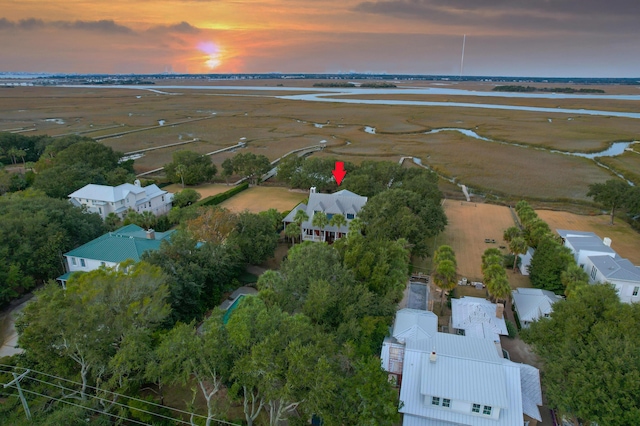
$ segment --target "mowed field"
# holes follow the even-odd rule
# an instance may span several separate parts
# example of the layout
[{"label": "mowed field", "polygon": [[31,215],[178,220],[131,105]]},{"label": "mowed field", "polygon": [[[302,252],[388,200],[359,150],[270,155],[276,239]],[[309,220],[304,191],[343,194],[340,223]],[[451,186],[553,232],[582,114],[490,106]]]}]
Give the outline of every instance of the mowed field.
[{"label": "mowed field", "polygon": [[[160,167],[171,161],[173,151],[188,149],[204,154],[245,141],[246,148],[214,155],[211,160],[217,165],[237,152],[261,153],[273,160],[294,149],[324,144],[327,149],[315,154],[358,163],[367,159],[396,161],[403,156],[414,156],[446,178],[453,178],[479,192],[490,192],[507,197],[549,200],[587,200],[588,185],[612,178],[613,174],[590,160],[537,149],[550,148],[566,151],[592,152],[602,150],[615,141],[633,141],[640,132],[640,120],[632,119],[536,112],[424,106],[347,104],[281,99],[276,97],[286,92],[174,89],[152,91],[133,87],[107,88],[18,87],[0,90],[0,130],[26,129],[25,135],[46,133],[51,135],[78,134],[93,137],[106,137],[100,141],[122,153],[196,139],[188,144],[149,151],[135,161],[134,167],[139,174]],[[590,109],[634,109],[622,101],[571,99],[571,107]],[[630,153],[613,161],[612,166],[622,173],[637,173],[639,155]],[[493,141],[480,140],[450,130],[426,135],[427,131],[443,128],[467,129]],[[501,99],[501,103],[538,105],[536,99]],[[458,102],[462,97],[425,96],[425,100]],[[274,86],[283,82],[276,80],[259,83]],[[284,84],[299,87],[303,82],[284,82]],[[366,127],[376,128],[375,133],[365,132]],[[122,132],[143,129],[137,132],[117,135]]]},{"label": "mowed field", "polygon": [[231,189],[233,187],[229,185],[219,184],[208,184],[193,186],[187,186],[186,185],[184,189],[181,184],[173,184],[165,187],[162,189],[172,193],[179,192],[187,188],[193,189],[201,195],[201,199],[221,193]]},{"label": "mowed field", "polygon": [[[455,250],[458,269],[458,275],[472,281],[483,281],[481,266],[482,255],[486,249],[507,246],[502,237],[505,229],[515,225],[514,219],[510,212],[508,207],[446,199],[443,205],[448,220],[448,224],[444,232],[437,240],[438,245],[448,244]],[[512,288],[525,286],[529,287],[528,279],[519,274],[513,274],[509,270],[508,275]],[[485,239],[495,240],[495,243],[486,243]],[[500,249],[505,254],[509,253],[508,249]]]},{"label": "mowed field", "polygon": [[273,208],[280,212],[289,211],[303,200],[308,197],[308,193],[302,191],[292,190],[280,187],[270,187],[259,186],[252,187],[235,195],[218,206],[228,209],[233,212],[241,212],[246,210],[255,213],[267,210]]},{"label": "mowed field", "polygon": [[[449,222],[443,234],[437,237],[437,245],[448,244],[455,250],[458,267],[458,275],[476,281],[482,281],[481,262],[482,253],[488,248],[503,246],[508,247],[502,236],[505,229],[515,224],[508,207],[446,199],[443,205]],[[536,210],[539,217],[547,223],[553,231],[563,229],[594,232],[601,238],[608,237],[612,239],[612,247],[620,256],[628,259],[636,265],[640,265],[640,234],[631,229],[627,223],[617,219],[614,226],[609,225],[610,217],[606,215],[585,216],[561,211]],[[508,277],[512,287],[531,287],[528,277],[508,271]],[[495,239],[496,243],[486,243],[484,239]],[[504,254],[508,253],[508,249],[501,249]]]}]

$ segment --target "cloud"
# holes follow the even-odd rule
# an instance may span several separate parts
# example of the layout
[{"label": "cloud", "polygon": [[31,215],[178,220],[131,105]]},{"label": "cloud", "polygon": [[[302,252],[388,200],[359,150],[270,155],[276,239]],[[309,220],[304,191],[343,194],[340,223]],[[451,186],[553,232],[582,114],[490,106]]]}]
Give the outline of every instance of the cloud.
[{"label": "cloud", "polygon": [[628,0],[610,0],[606,2],[599,0],[485,0],[481,1],[473,0],[367,0],[355,5],[351,11],[420,22],[426,22],[436,25],[458,25],[490,32],[502,29],[519,32],[524,30],[588,33],[594,31],[613,34],[628,32],[639,33],[636,17],[640,15],[640,2]]},{"label": "cloud", "polygon": [[187,34],[196,34],[202,31],[198,28],[193,26],[185,21],[183,21],[177,24],[167,25],[160,25],[152,27],[148,30],[151,32],[169,32]]},{"label": "cloud", "polygon": [[5,29],[13,29],[17,28],[24,29],[31,29],[39,27],[44,27],[45,25],[44,21],[34,18],[30,18],[21,20],[16,22],[8,20],[5,18],[0,18],[0,30]]},{"label": "cloud", "polygon": [[79,20],[74,21],[59,21],[51,22],[50,25],[65,29],[70,29],[102,32],[106,33],[127,34],[131,34],[135,32],[132,29],[126,26],[119,24],[112,20],[85,21]]}]

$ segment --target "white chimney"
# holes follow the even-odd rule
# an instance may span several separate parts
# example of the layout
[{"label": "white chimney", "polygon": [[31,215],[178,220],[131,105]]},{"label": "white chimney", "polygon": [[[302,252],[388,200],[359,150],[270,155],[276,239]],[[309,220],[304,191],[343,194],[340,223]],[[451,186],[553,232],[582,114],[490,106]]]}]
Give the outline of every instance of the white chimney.
[{"label": "white chimney", "polygon": [[435,363],[437,359],[437,356],[435,351],[436,350],[432,351],[429,357],[430,362]]},{"label": "white chimney", "polygon": [[496,305],[496,317],[501,319],[503,318],[504,306],[504,305],[500,303]]},{"label": "white chimney", "polygon": [[151,228],[146,231],[146,238],[151,240],[155,240],[155,231]]},{"label": "white chimney", "polygon": [[612,247],[611,246],[612,241],[611,238],[607,237],[606,236],[603,240],[604,245],[608,247]]},{"label": "white chimney", "polygon": [[141,187],[141,183],[139,179],[135,179],[137,180],[134,180],[134,185],[138,187]]},{"label": "white chimney", "polygon": [[316,187],[311,187],[310,189],[310,193],[316,193]]}]

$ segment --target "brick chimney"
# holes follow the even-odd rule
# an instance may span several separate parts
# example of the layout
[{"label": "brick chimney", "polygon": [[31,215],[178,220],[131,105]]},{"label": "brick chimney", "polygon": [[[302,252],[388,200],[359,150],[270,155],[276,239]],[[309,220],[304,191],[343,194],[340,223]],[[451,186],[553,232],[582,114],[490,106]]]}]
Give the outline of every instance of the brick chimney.
[{"label": "brick chimney", "polygon": [[500,303],[499,302],[496,306],[496,317],[502,319],[503,317],[504,309],[504,305]]},{"label": "brick chimney", "polygon": [[146,238],[151,240],[155,240],[155,231],[153,229],[149,228],[146,232]]}]

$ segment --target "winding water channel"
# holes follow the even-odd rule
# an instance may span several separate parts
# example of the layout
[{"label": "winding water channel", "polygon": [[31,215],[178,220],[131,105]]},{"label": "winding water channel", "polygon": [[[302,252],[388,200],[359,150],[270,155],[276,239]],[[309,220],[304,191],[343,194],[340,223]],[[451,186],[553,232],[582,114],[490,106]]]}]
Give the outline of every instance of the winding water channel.
[{"label": "winding water channel", "polygon": [[[60,87],[106,89],[145,90],[170,95],[178,93],[168,93],[161,90],[187,91],[192,90],[255,91],[266,93],[262,95],[253,95],[300,101],[341,103],[356,104],[455,107],[506,110],[511,110],[553,113],[563,113],[577,115],[591,115],[640,119],[640,113],[636,112],[608,111],[603,110],[581,109],[553,108],[529,106],[457,102],[440,102],[409,100],[370,99],[347,99],[342,96],[365,95],[437,95],[506,98],[555,99],[594,99],[640,101],[640,95],[567,94],[559,93],[529,93],[487,92],[457,89],[429,88],[362,89],[358,88],[311,88],[289,87],[241,86],[213,86],[193,85],[177,86],[173,85],[135,86],[101,85],[61,85]],[[286,95],[268,95],[268,91],[277,92],[297,92],[298,94]],[[300,92],[313,92],[311,93],[299,94]],[[246,96],[239,93],[235,96]]]}]

